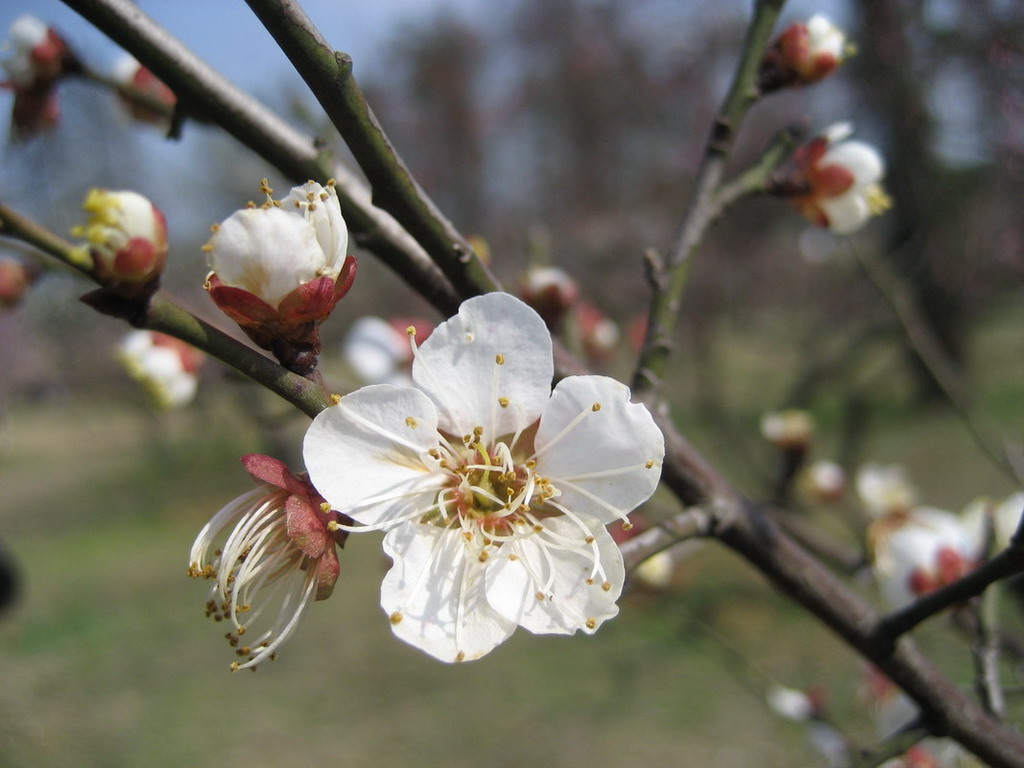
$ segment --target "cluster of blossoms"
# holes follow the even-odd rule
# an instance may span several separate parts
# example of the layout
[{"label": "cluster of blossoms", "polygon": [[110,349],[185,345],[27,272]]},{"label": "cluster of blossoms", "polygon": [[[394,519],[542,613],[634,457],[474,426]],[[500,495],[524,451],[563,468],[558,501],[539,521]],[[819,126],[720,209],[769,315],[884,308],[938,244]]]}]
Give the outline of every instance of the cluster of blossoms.
[{"label": "cluster of blossoms", "polygon": [[813,223],[842,235],[850,234],[862,228],[870,219],[891,207],[891,202],[880,182],[884,174],[884,163],[876,148],[863,142],[848,140],[853,131],[850,123],[837,123],[795,151],[790,161],[770,182],[769,191],[790,201],[803,216]]},{"label": "cluster of blossoms", "polygon": [[[341,398],[315,418],[306,435],[303,453],[309,477],[295,477],[268,457],[248,458],[246,468],[266,485],[224,507],[201,533],[192,551],[190,573],[215,580],[209,614],[235,623],[227,637],[249,666],[269,657],[293,628],[311,596],[326,597],[322,573],[338,574],[333,544],[347,531],[385,530],[384,550],[394,562],[381,587],[381,604],[397,637],[449,663],[480,658],[521,626],[535,633],[591,633],[615,614],[625,575],[621,553],[605,525],[617,520],[629,526],[627,515],[655,491],[664,454],[663,437],[645,407],[630,402],[627,387],[604,376],[569,377],[552,389],[552,340],[541,316],[513,296],[497,293],[470,299],[419,346],[408,328],[413,351],[410,386],[372,384]],[[273,587],[282,597],[277,620],[252,643],[240,645],[249,625],[239,616],[255,607],[256,591]],[[231,525],[226,544],[211,556],[212,542]]]},{"label": "cluster of blossoms", "polygon": [[61,77],[81,70],[81,65],[67,43],[56,31],[34,16],[22,15],[12,23],[9,32],[12,55],[0,60],[0,64],[6,73],[6,79],[1,85],[14,91],[14,103],[12,111],[12,136],[17,139],[24,139],[55,126],[59,119],[60,111],[56,93],[56,85]]},{"label": "cluster of blossoms", "polygon": [[916,493],[899,466],[869,464],[861,469],[856,479],[857,490],[872,521],[868,531],[868,542],[874,576],[889,607],[895,609],[905,606],[918,597],[955,581],[975,568],[983,556],[983,541],[981,521],[968,515],[957,515],[947,511],[918,505]]},{"label": "cluster of blossoms", "polygon": [[202,352],[174,337],[147,330],[137,330],[129,333],[122,341],[118,350],[118,355],[130,375],[142,384],[157,407],[164,410],[178,408],[188,404],[194,399],[198,385],[198,372],[205,358]]},{"label": "cluster of blossoms", "polygon": [[205,247],[211,271],[206,286],[213,301],[259,346],[272,352],[284,366],[305,376],[316,368],[320,348],[319,327],[353,284],[357,261],[347,254],[348,234],[333,181],[324,186],[312,181],[295,188],[283,200],[274,200],[265,179],[261,187],[267,198],[265,204],[240,210],[213,228],[213,236]]}]

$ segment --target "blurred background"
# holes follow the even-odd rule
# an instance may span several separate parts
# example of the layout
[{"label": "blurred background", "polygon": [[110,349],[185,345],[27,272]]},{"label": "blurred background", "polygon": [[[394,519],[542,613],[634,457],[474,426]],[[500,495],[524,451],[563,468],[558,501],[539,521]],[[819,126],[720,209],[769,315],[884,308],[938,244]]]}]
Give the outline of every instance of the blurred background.
[{"label": "blurred background", "polygon": [[[375,598],[386,564],[373,534],[350,539],[333,599],[313,606],[277,662],[252,674],[229,675],[230,654],[213,622],[203,620],[206,586],[186,579],[188,551],[195,533],[219,507],[251,486],[237,457],[267,451],[297,466],[304,418],[214,362],[204,367],[197,401],[186,410],[155,414],[113,353],[127,328],[78,304],[85,283],[56,272],[44,274],[18,307],[0,312],[0,553],[16,565],[17,599],[0,616],[0,766],[203,766],[235,761],[255,766],[325,762],[347,766],[689,765],[782,766],[817,762],[805,725],[783,721],[763,704],[768,686],[822,687],[831,707],[864,742],[874,738],[861,663],[821,628],[775,594],[750,569],[712,545],[695,549],[678,568],[667,591],[639,587],[622,600],[622,617],[587,639],[537,638],[521,633],[482,661],[452,669],[392,640]],[[1024,9],[1012,0],[789,2],[782,24],[822,11],[847,30],[859,53],[820,85],[774,96],[756,108],[740,135],[732,169],[738,172],[780,129],[797,123],[811,134],[844,119],[886,156],[893,210],[850,239],[813,229],[778,199],[745,199],[712,230],[693,266],[683,309],[672,401],[684,432],[746,492],[769,495],[776,456],[757,433],[762,412],[793,406],[809,409],[818,424],[814,453],[852,470],[868,459],[906,465],[927,504],[957,511],[974,497],[1007,495],[1017,484],[985,454],[948,401],[950,385],[983,444],[1019,468],[1024,427],[1024,288]],[[732,75],[750,3],[586,0],[520,0],[497,7],[482,0],[303,2],[332,45],[353,54],[357,76],[381,122],[421,183],[462,231],[485,241],[495,273],[515,290],[529,265],[552,264],[576,277],[587,300],[618,325],[622,342],[595,362],[627,381],[648,294],[640,265],[644,249],[672,247],[713,115]],[[0,199],[62,235],[85,220],[80,204],[88,188],[136,189],[166,213],[172,243],[166,286],[191,311],[236,335],[202,291],[208,227],[253,198],[264,175],[280,195],[289,187],[267,164],[211,127],[187,123],[180,141],[133,121],[112,93],[74,77],[60,83],[61,123],[27,143],[1,138]],[[232,80],[344,157],[340,141],[266,32],[242,3],[151,0],[141,7]],[[348,327],[363,314],[438,316],[365,253],[356,286],[323,327],[325,376],[336,392],[360,385],[339,352]],[[108,71],[119,49],[55,0],[9,1],[0,8],[0,31],[27,11],[54,25],[92,68]],[[851,547],[862,546],[850,502],[806,515]],[[967,647],[944,642],[941,626],[922,633],[959,682],[971,682]],[[667,497],[643,511],[650,520],[674,511]]]}]

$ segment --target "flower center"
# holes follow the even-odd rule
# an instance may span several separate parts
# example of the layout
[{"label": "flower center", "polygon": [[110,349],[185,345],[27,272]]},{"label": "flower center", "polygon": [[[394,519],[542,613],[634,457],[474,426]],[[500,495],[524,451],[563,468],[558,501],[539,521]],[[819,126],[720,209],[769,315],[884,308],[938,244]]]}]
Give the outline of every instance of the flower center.
[{"label": "flower center", "polygon": [[509,443],[499,440],[488,445],[483,442],[483,428],[477,427],[472,434],[463,435],[460,446],[446,439],[432,455],[439,460],[441,469],[447,476],[447,481],[438,493],[436,505],[421,521],[445,527],[459,525],[467,533],[482,532],[493,538],[513,535],[518,526],[535,527],[539,519],[562,514],[546,503],[560,494],[549,478],[537,474],[535,460],[523,457],[521,450],[514,453]]}]

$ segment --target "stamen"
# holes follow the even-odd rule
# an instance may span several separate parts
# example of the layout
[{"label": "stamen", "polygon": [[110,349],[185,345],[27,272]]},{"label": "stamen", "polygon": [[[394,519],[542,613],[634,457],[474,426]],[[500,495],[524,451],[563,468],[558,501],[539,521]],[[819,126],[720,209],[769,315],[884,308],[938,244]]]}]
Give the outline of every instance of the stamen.
[{"label": "stamen", "polygon": [[573,430],[589,415],[600,409],[599,403],[597,408],[587,407],[571,420],[568,425],[564,428],[542,447],[538,449],[532,454],[531,459],[536,459],[564,438]]}]

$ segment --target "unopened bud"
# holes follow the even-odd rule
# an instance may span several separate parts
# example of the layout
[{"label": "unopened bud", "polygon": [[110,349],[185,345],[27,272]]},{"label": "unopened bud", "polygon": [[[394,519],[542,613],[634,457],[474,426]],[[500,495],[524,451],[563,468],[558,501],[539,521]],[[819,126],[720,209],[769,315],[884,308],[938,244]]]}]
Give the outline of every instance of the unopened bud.
[{"label": "unopened bud", "polygon": [[798,87],[816,83],[835,71],[852,52],[852,46],[847,43],[845,33],[824,16],[819,14],[806,21],[795,23],[786,28],[771,48],[767,51],[759,73],[759,88],[765,94],[784,87]]},{"label": "unopened bud", "polygon": [[87,247],[93,258],[95,275],[106,286],[123,295],[139,295],[142,286],[154,287],[165,267],[168,247],[166,222],[162,212],[145,197],[135,192],[91,189],[82,207],[91,215],[87,224],[73,229],[71,234],[87,239]]}]

